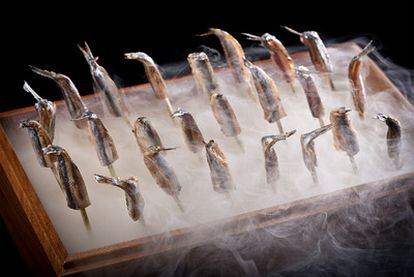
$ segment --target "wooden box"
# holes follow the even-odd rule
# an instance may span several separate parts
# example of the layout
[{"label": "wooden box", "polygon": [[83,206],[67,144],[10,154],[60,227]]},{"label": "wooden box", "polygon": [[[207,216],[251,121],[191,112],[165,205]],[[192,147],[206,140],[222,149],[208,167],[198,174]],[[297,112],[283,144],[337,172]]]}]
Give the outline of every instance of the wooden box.
[{"label": "wooden box", "polygon": [[[130,273],[153,274],[160,273],[169,261],[179,258],[182,250],[190,251],[191,256],[185,255],[185,259],[203,259],[203,253],[211,251],[211,245],[225,237],[247,239],[251,233],[266,236],[261,230],[281,226],[299,226],[320,220],[321,216],[330,222],[339,221],[342,216],[348,217],[350,213],[356,213],[368,203],[376,203],[385,209],[390,200],[400,203],[407,203],[413,207],[414,179],[414,171],[395,177],[366,183],[284,204],[253,211],[213,222],[210,226],[220,226],[214,229],[202,224],[170,231],[166,234],[157,234],[112,245],[69,254],[63,244],[19,160],[5,131],[0,127],[0,206],[1,214],[25,262],[33,274],[45,276],[64,276],[84,273],[99,274],[121,274]],[[414,111],[411,105],[374,62],[368,58],[367,63],[369,68],[366,83],[371,92],[387,91],[395,105]],[[269,267],[269,263],[265,264],[259,255],[267,255],[270,248],[260,251],[251,244],[243,253],[243,260],[254,259],[258,272],[264,274]],[[34,110],[30,107],[0,114],[1,124],[9,118],[23,115]],[[276,255],[278,259],[283,259],[285,266],[293,257],[287,258],[282,254],[293,250],[291,246],[278,244],[277,248],[281,251]],[[149,84],[123,88],[125,94],[149,89]],[[360,49],[357,45],[348,43],[333,46],[340,48],[349,48]],[[191,268],[187,263],[186,267],[177,267],[174,272],[184,273]],[[294,59],[306,57],[307,53],[293,53]],[[203,235],[201,242],[198,238],[201,233],[208,233],[208,241]],[[258,63],[262,65],[270,64],[270,59]],[[245,243],[252,244],[257,241],[250,238]],[[305,249],[308,244],[297,238],[298,243],[303,243]],[[272,266],[283,268],[275,262]],[[168,81],[169,84],[177,81],[173,79]],[[244,273],[249,273],[247,268]],[[58,106],[63,102],[57,102]]]}]

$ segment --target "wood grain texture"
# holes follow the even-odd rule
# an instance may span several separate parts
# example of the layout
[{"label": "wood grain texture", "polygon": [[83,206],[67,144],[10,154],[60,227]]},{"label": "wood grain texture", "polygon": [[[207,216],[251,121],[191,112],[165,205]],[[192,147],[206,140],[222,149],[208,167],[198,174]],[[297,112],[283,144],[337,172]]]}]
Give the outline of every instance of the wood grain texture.
[{"label": "wood grain texture", "polygon": [[[103,273],[105,269],[121,266],[126,264],[144,262],[150,258],[172,255],[189,246],[203,245],[208,242],[198,240],[200,234],[207,232],[212,240],[222,235],[238,235],[254,230],[258,230],[287,222],[301,220],[318,214],[337,211],[353,205],[395,195],[403,194],[412,196],[414,183],[414,172],[394,178],[357,186],[329,193],[258,211],[243,214],[224,220],[211,223],[214,228],[207,228],[200,226],[179,229],[166,233],[147,237],[87,251],[68,255],[32,186],[2,128],[0,126],[0,212],[26,264],[35,275],[49,276],[72,275],[87,272]],[[386,91],[394,97],[395,101],[414,111],[413,107],[381,70],[372,60],[368,58],[369,74],[366,78],[367,86],[377,91]],[[18,115],[33,111],[33,106],[0,114],[0,119]],[[149,83],[122,89],[123,93],[137,93],[150,89]],[[353,43],[339,44],[332,47],[353,47],[357,53],[361,48]],[[300,58],[307,57],[307,52],[293,54],[293,58]],[[178,78],[167,80],[167,84],[182,79],[191,78],[191,75]],[[271,63],[271,60],[256,62],[260,65]],[[93,94],[82,97],[86,99],[95,97]],[[63,101],[58,101],[56,105],[63,105]],[[215,71],[228,71],[224,68]]]}]

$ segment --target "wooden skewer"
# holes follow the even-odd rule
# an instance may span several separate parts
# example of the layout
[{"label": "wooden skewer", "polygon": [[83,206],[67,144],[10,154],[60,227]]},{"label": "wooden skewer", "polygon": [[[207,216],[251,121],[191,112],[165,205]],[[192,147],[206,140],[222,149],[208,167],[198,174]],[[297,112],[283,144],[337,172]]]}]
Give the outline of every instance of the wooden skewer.
[{"label": "wooden skewer", "polygon": [[278,129],[280,134],[282,135],[286,132],[284,132],[283,127],[280,121],[281,120],[278,120],[276,121]]},{"label": "wooden skewer", "polygon": [[290,87],[293,93],[296,94],[296,90],[292,82],[289,82]]},{"label": "wooden skewer", "polygon": [[314,171],[311,171],[312,179],[315,185],[319,185],[319,180],[316,170],[312,170]]},{"label": "wooden skewer", "polygon": [[353,171],[355,174],[358,174],[358,169],[357,165],[353,156],[349,155],[348,154],[349,158],[349,159],[351,163]]},{"label": "wooden skewer", "polygon": [[234,136],[234,139],[241,150],[243,152],[245,152],[245,150],[243,142],[239,137],[240,136],[236,136],[235,138]]},{"label": "wooden skewer", "polygon": [[179,196],[173,196],[174,200],[176,201],[177,205],[180,210],[180,211],[184,213],[185,211],[181,201],[178,197]]},{"label": "wooden skewer", "polygon": [[84,224],[88,232],[91,232],[91,228],[89,219],[85,208],[81,209],[80,210],[83,221]]},{"label": "wooden skewer", "polygon": [[107,166],[109,172],[112,177],[117,178],[117,175],[115,170],[112,164],[111,164]]},{"label": "wooden skewer", "polygon": [[323,117],[321,116],[318,118],[319,122],[319,123],[321,127],[325,126],[323,119]]}]

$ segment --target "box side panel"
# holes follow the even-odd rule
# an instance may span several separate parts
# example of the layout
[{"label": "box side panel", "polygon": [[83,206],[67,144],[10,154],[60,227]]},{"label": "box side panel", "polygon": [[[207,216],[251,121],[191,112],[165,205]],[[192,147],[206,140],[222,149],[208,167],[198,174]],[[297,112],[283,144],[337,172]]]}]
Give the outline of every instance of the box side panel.
[{"label": "box side panel", "polygon": [[46,276],[59,275],[62,269],[63,262],[67,254],[51,222],[45,212],[15,154],[3,130],[0,125],[0,211],[9,231],[15,242],[25,262],[34,274]]}]

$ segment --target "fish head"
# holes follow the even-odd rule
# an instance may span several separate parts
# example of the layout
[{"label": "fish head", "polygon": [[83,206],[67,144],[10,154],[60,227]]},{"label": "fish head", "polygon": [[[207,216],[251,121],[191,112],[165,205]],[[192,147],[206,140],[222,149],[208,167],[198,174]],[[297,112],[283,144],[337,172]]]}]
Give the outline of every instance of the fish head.
[{"label": "fish head", "polygon": [[179,118],[185,115],[187,112],[186,113],[183,109],[179,108],[178,107],[177,111],[174,112],[171,116],[172,118],[176,118],[179,117]]},{"label": "fish head", "polygon": [[301,38],[302,42],[304,42],[306,40],[320,40],[319,34],[317,32],[313,31],[305,31],[304,33],[303,31]]},{"label": "fish head", "polygon": [[341,107],[337,109],[337,112],[340,114],[345,114],[351,111],[352,111],[352,110],[345,107]]},{"label": "fish head", "polygon": [[64,150],[64,149],[58,146],[54,145],[50,145],[42,149],[45,156],[46,155],[52,155],[57,156],[61,155],[61,154]]},{"label": "fish head", "polygon": [[295,67],[295,71],[298,76],[298,77],[306,79],[306,78],[310,76],[310,70],[306,67],[302,65]]},{"label": "fish head", "polygon": [[24,121],[20,122],[19,127],[22,128],[35,128],[39,126],[40,124],[40,123],[34,120],[22,120]]},{"label": "fish head", "polygon": [[125,59],[133,60],[137,60],[141,62],[150,64],[154,64],[154,62],[152,58],[150,56],[143,52],[134,52],[132,53],[125,53],[124,55]]},{"label": "fish head", "polygon": [[380,119],[378,120],[385,122],[389,117],[386,115],[382,113],[378,113],[377,115],[372,118],[376,119]]},{"label": "fish head", "polygon": [[187,56],[187,60],[190,62],[193,61],[208,61],[208,57],[206,53],[202,52],[193,52],[195,53],[191,53]]},{"label": "fish head", "polygon": [[35,73],[39,75],[47,78],[54,79],[58,78],[58,74],[52,71],[45,70],[38,68],[34,66],[29,65],[29,68]]},{"label": "fish head", "polygon": [[92,69],[94,69],[98,68],[97,59],[98,61],[99,57],[94,57],[89,46],[85,41],[84,43],[84,47],[78,45],[78,47],[84,56],[87,62]]}]

